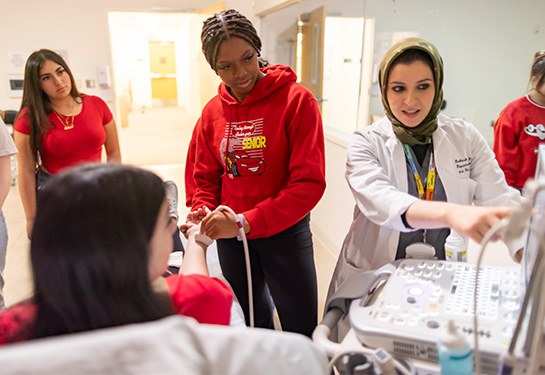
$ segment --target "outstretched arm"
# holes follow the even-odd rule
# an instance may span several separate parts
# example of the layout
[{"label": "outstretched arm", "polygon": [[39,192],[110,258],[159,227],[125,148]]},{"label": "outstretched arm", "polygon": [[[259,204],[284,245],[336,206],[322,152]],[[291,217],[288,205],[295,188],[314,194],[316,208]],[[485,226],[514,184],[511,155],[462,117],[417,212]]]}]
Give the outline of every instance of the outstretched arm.
[{"label": "outstretched arm", "polygon": [[418,200],[411,204],[406,212],[406,218],[409,225],[414,228],[431,229],[449,227],[460,233],[468,236],[478,243],[480,243],[487,232],[496,224],[511,213],[514,208],[506,207],[495,207],[467,206],[443,202]]},{"label": "outstretched arm", "polygon": [[206,276],[209,276],[208,266],[206,260],[206,253],[208,245],[202,242],[196,240],[195,235],[200,231],[200,224],[196,224],[191,226],[187,231],[188,242],[186,247],[181,266],[178,273],[186,275],[191,274],[198,274]]}]

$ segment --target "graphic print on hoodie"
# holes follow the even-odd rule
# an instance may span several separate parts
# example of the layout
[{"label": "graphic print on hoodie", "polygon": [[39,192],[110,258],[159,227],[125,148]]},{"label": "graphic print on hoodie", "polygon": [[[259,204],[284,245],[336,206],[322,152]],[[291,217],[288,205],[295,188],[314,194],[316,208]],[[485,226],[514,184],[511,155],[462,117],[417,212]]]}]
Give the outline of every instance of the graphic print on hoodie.
[{"label": "graphic print on hoodie", "polygon": [[256,175],[262,175],[265,171],[265,167],[264,154],[263,150],[266,146],[266,140],[263,129],[263,117],[255,120],[248,120],[237,122],[227,122],[225,129],[225,135],[220,145],[220,155],[224,155],[223,163],[230,177],[242,177]]}]

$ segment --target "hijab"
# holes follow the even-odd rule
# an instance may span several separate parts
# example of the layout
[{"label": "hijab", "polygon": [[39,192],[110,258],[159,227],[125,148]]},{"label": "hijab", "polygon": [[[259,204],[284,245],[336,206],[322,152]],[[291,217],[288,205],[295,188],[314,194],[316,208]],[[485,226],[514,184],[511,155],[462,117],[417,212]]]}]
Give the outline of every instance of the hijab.
[{"label": "hijab", "polygon": [[[412,37],[402,40],[395,44],[387,51],[380,64],[379,69],[379,82],[382,98],[382,102],[386,115],[392,123],[394,132],[400,141],[411,146],[418,144],[427,144],[431,142],[431,136],[437,128],[438,124],[437,117],[440,111],[443,100],[443,93],[442,89],[443,79],[443,62],[438,50],[434,45],[424,39]],[[387,98],[387,89],[389,73],[397,58],[404,52],[411,49],[422,50],[430,56],[433,66],[432,72],[434,77],[435,94],[430,111],[424,120],[417,126],[412,128],[406,126],[395,117],[390,108]]]}]

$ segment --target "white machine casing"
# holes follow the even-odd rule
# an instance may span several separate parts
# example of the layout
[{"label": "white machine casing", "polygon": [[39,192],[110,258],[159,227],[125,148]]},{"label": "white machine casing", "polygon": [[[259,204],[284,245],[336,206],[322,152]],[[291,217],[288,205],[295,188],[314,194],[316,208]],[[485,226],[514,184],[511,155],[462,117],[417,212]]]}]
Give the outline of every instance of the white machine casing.
[{"label": "white machine casing", "polygon": [[[368,298],[362,298],[352,301],[349,312],[350,324],[363,345],[374,348],[380,347],[392,354],[437,363],[437,339],[446,328],[450,319],[454,321],[458,329],[466,335],[469,342],[473,344],[473,292],[475,285],[476,265],[467,263],[427,260],[406,259],[401,262],[396,269],[393,265],[391,275],[371,303],[367,305]],[[499,266],[481,266],[479,279],[477,311],[479,319],[478,333],[481,356],[481,366],[484,373],[497,373],[501,360],[501,355],[509,345],[519,314],[521,299],[521,267]]]}]

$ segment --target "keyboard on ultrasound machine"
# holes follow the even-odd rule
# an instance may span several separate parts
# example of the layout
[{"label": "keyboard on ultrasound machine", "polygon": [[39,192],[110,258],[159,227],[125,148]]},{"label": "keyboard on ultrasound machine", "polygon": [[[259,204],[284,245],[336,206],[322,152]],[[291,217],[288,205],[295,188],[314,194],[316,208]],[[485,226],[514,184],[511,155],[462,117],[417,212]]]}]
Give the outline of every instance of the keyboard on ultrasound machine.
[{"label": "keyboard on ultrasound machine", "polygon": [[[475,264],[429,260],[404,259],[392,272],[382,289],[371,304],[366,307],[367,299],[363,298],[352,302],[349,312],[350,323],[358,338],[364,345],[375,348],[380,347],[391,353],[437,363],[436,340],[446,328],[448,321],[452,319],[460,330],[466,334],[469,342],[473,345],[473,302],[476,268]],[[492,366],[496,367],[497,357],[509,344],[518,317],[521,300],[521,272],[520,267],[482,265],[479,274],[477,309],[479,342],[484,362],[488,354]]]}]

